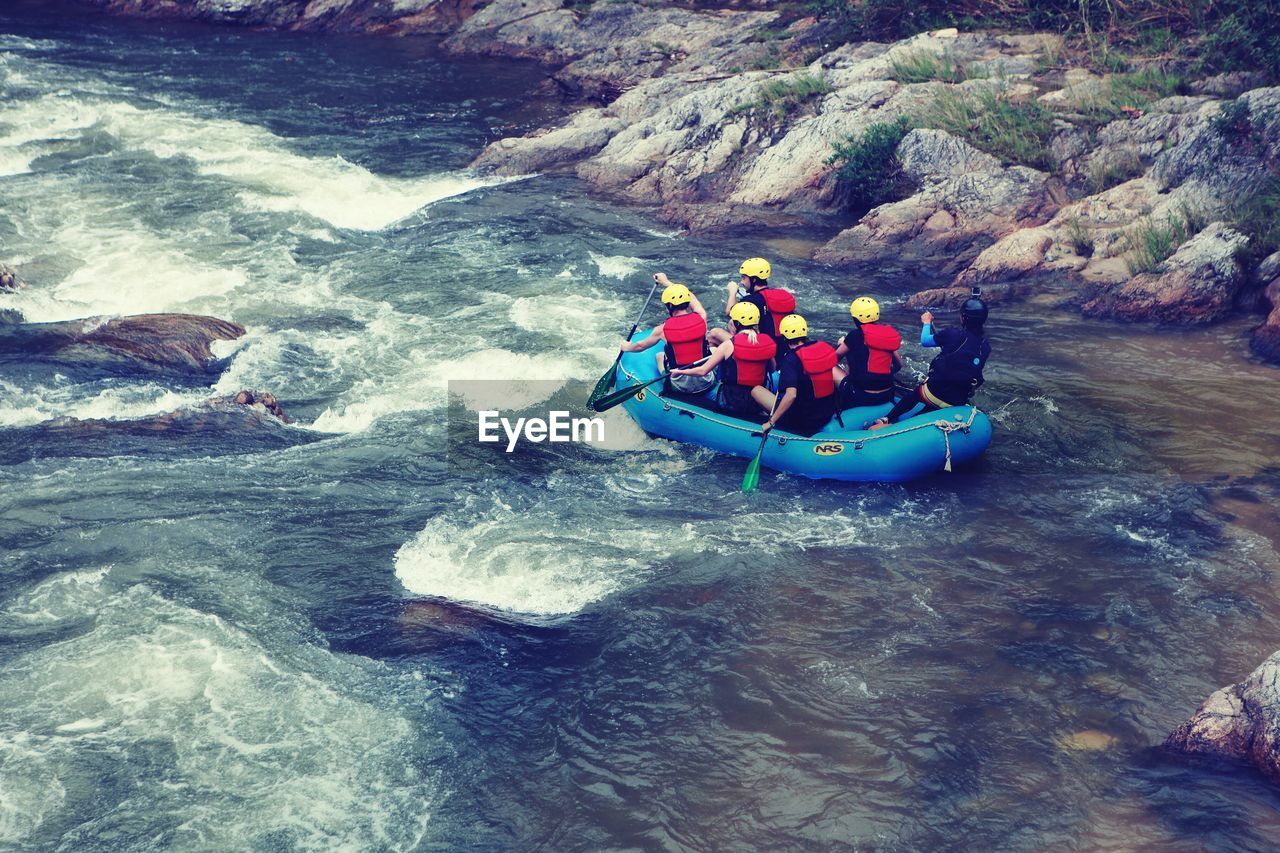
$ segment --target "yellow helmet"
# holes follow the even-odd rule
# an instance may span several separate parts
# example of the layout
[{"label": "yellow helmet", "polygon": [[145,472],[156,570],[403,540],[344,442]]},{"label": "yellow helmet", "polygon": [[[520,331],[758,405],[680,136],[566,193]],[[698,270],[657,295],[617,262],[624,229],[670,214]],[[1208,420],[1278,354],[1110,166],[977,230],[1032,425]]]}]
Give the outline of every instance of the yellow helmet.
[{"label": "yellow helmet", "polygon": [[692,294],[684,284],[674,283],[663,289],[661,298],[663,303],[672,306],[681,306],[689,304],[692,298]]},{"label": "yellow helmet", "polygon": [[760,310],[756,305],[750,302],[737,302],[729,312],[729,317],[741,326],[757,326],[760,320]]},{"label": "yellow helmet", "polygon": [[850,313],[857,320],[862,323],[874,323],[879,319],[880,311],[878,304],[875,300],[869,297],[863,296],[853,300],[850,306]]},{"label": "yellow helmet", "polygon": [[804,317],[798,314],[789,314],[780,321],[779,330],[782,336],[789,340],[793,340],[807,337],[808,333],[808,329],[807,322]]},{"label": "yellow helmet", "polygon": [[751,258],[744,261],[740,267],[740,275],[746,275],[764,280],[768,279],[771,273],[771,268],[769,262],[762,258]]}]

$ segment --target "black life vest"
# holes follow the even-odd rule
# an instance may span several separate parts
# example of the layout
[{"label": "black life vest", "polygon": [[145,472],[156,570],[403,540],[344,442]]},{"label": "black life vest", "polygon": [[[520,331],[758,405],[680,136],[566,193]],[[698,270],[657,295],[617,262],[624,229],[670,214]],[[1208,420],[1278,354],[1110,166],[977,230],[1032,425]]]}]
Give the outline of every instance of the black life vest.
[{"label": "black life vest", "polygon": [[983,336],[962,328],[965,338],[958,347],[941,353],[932,360],[927,381],[932,387],[963,390],[969,395],[984,383],[983,369],[991,351],[990,342]]}]

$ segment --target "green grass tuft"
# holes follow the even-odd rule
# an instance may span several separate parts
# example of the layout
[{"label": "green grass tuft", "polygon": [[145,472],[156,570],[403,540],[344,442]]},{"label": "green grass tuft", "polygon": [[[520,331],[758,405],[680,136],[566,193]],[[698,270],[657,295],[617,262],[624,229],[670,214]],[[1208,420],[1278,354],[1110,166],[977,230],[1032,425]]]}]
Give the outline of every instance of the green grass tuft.
[{"label": "green grass tuft", "polygon": [[1126,236],[1128,253],[1125,260],[1130,275],[1136,275],[1154,270],[1177,251],[1180,246],[1197,233],[1207,224],[1203,216],[1184,206],[1179,211],[1169,214],[1162,222],[1147,218],[1142,220],[1130,230]]},{"label": "green grass tuft", "polygon": [[972,93],[949,89],[939,93],[919,118],[922,126],[940,129],[964,139],[978,149],[989,153],[1007,163],[1025,165],[1048,171],[1054,166],[1046,148],[1054,133],[1053,114],[1035,102],[1015,102],[991,87]]},{"label": "green grass tuft", "polygon": [[784,118],[799,107],[814,98],[831,92],[832,88],[825,79],[807,72],[803,72],[793,76],[769,81],[761,85],[754,100],[740,103],[729,111],[730,115],[752,113],[762,109],[767,110],[777,118]]},{"label": "green grass tuft", "polygon": [[890,61],[890,78],[898,82],[909,84],[938,80],[951,83],[962,83],[967,77],[965,71],[949,52],[940,55],[924,50],[917,50]]},{"label": "green grass tuft", "polygon": [[866,210],[884,203],[905,197],[911,185],[903,174],[896,156],[896,148],[911,128],[911,123],[907,117],[901,117],[894,122],[872,124],[859,136],[849,136],[845,141],[832,144],[834,152],[826,163],[837,166],[837,181],[847,209]]}]

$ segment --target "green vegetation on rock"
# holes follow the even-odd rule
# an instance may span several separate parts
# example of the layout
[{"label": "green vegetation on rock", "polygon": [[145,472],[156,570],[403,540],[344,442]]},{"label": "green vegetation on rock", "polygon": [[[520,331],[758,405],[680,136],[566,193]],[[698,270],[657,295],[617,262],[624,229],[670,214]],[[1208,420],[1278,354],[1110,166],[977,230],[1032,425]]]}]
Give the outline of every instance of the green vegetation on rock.
[{"label": "green vegetation on rock", "polygon": [[890,62],[890,78],[898,82],[909,84],[939,80],[951,83],[962,83],[967,77],[965,71],[949,52],[940,55],[924,50],[917,50]]},{"label": "green vegetation on rock", "polygon": [[751,101],[739,103],[730,111],[731,115],[754,112],[763,109],[768,110],[775,118],[784,118],[803,104],[816,97],[829,93],[833,89],[825,79],[807,72],[803,72],[792,76],[769,81],[761,85],[757,92],[756,98]]},{"label": "green vegetation on rock", "polygon": [[837,165],[836,173],[838,185],[847,207],[854,210],[864,210],[905,197],[911,188],[896,157],[896,148],[912,127],[907,117],[901,117],[894,122],[871,124],[860,136],[851,135],[844,141],[833,144],[834,154],[826,161],[830,165]]},{"label": "green vegetation on rock", "polygon": [[1128,253],[1125,260],[1130,275],[1136,275],[1154,270],[1164,261],[1173,255],[1182,244],[1208,224],[1202,216],[1183,205],[1177,212],[1168,214],[1161,220],[1146,218],[1138,222],[1126,235]]},{"label": "green vegetation on rock", "polygon": [[1196,58],[1202,72],[1261,71],[1273,80],[1280,80],[1280,17],[1274,3],[1251,0],[1131,0],[1122,4],[1113,0],[917,0],[908,4],[895,0],[812,0],[806,5],[813,14],[834,26],[836,39],[895,40],[940,27],[957,26],[967,30],[982,29],[1052,31],[1076,38],[1086,49],[1092,64],[1101,70],[1115,72],[1127,70],[1130,60],[1128,53],[1165,57],[1176,54]]},{"label": "green vegetation on rock", "polygon": [[997,157],[1006,163],[1024,165],[1049,171],[1053,164],[1046,148],[1054,133],[1053,114],[1038,103],[1015,101],[992,86],[972,92],[949,89],[939,92],[920,117],[921,126],[943,130],[965,140],[976,148]]}]

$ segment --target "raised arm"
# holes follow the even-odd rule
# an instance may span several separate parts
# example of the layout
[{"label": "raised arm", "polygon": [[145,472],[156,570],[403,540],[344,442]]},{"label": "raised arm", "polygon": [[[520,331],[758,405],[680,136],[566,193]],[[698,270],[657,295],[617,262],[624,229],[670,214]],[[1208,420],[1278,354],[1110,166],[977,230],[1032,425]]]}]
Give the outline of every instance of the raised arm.
[{"label": "raised arm", "polygon": [[920,317],[922,328],[920,338],[920,342],[922,346],[931,348],[938,346],[934,336],[933,323],[934,318],[931,312],[926,311]]}]

